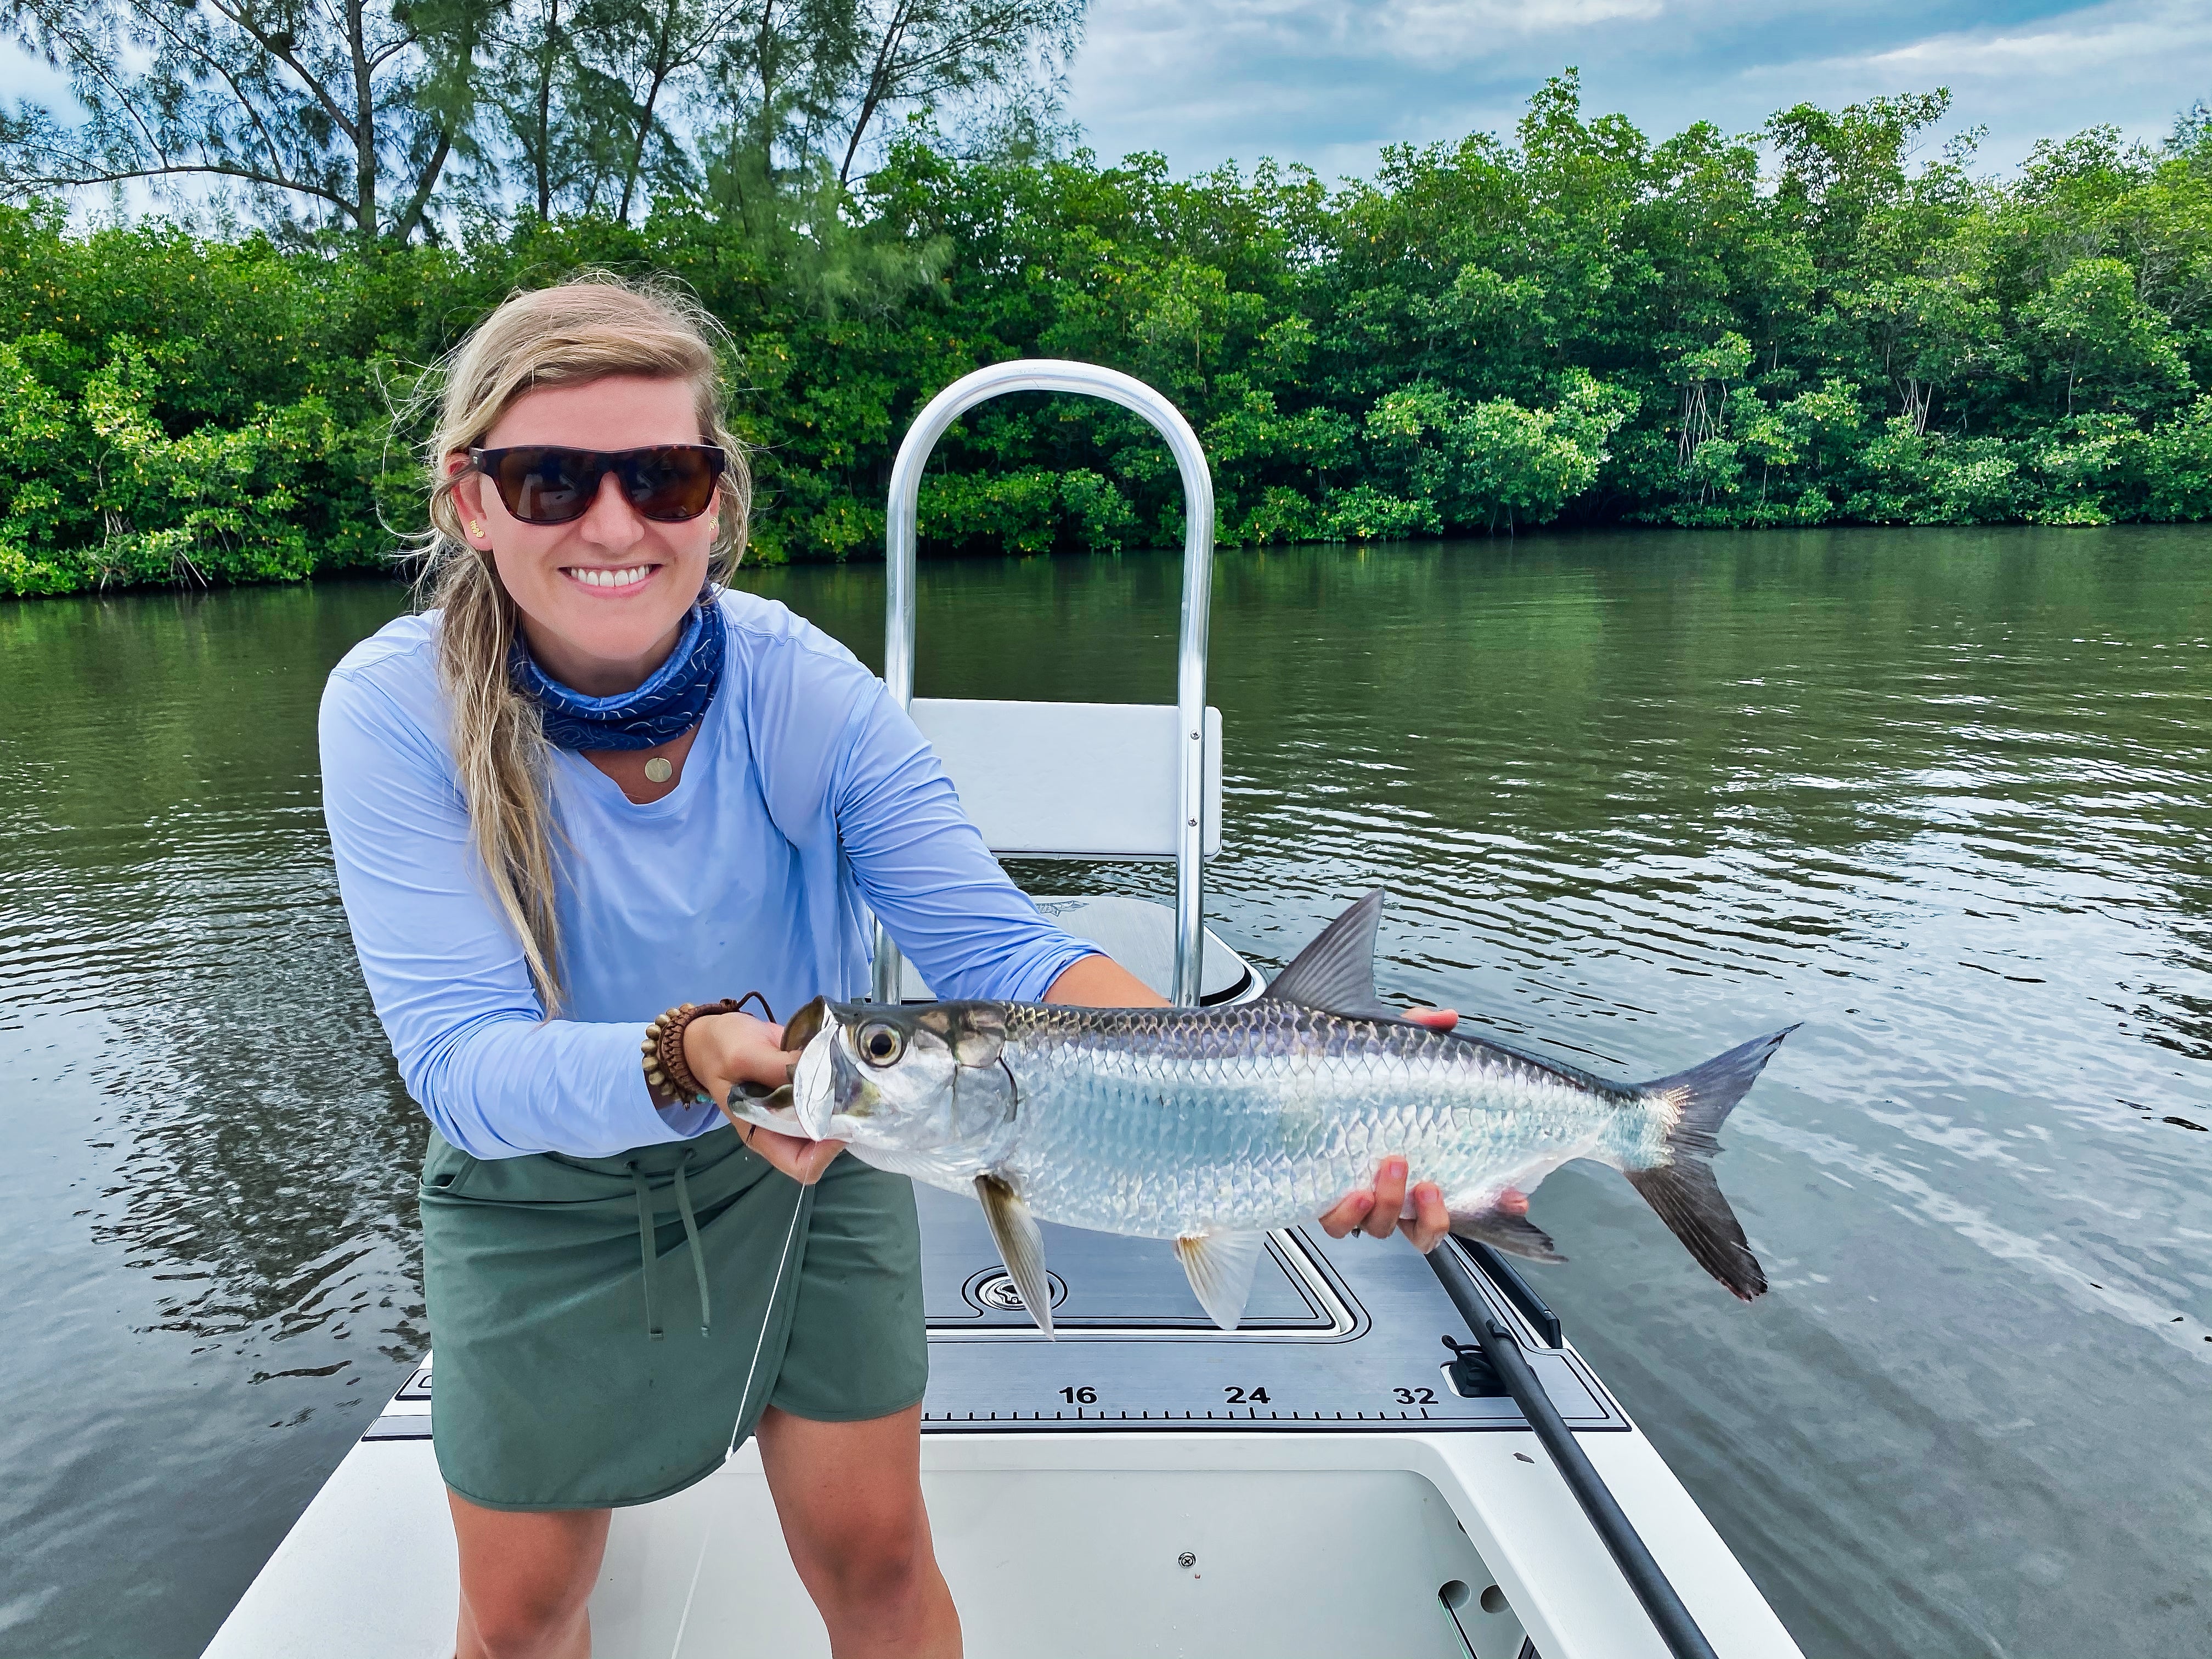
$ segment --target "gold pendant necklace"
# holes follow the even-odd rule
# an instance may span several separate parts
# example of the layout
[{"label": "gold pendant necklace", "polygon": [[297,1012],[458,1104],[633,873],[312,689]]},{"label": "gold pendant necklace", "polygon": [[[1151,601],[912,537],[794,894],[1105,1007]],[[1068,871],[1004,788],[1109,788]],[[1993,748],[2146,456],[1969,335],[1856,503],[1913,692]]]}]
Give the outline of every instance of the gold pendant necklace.
[{"label": "gold pendant necklace", "polygon": [[673,769],[672,763],[665,757],[657,756],[647,761],[643,769],[645,777],[650,781],[658,784],[665,782],[671,778]]}]

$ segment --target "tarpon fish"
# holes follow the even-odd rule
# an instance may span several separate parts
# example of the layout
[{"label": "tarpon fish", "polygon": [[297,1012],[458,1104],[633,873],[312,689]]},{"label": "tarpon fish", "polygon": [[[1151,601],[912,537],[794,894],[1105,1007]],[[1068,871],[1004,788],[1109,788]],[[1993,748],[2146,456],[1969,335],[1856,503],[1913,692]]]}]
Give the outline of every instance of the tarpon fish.
[{"label": "tarpon fish", "polygon": [[1437,1182],[1459,1233],[1535,1261],[1563,1260],[1525,1212],[1524,1196],[1565,1161],[1583,1157],[1619,1167],[1704,1267],[1742,1300],[1761,1294],[1766,1280],[1711,1169],[1719,1127],[1789,1031],[1747,1042],[1691,1070],[1643,1084],[1621,1084],[1484,1040],[1413,1024],[1378,1003],[1371,964],[1382,893],[1376,890],[1344,913],[1252,1002],[1214,1009],[1110,1009],[969,1000],[907,1006],[813,1001],[786,1028],[786,1046],[799,1051],[792,1083],[769,1095],[732,1098],[732,1114],[778,1132],[843,1140],[864,1162],[979,1199],[1009,1275],[1039,1328],[1053,1331],[1039,1218],[1101,1231],[1170,1239],[1202,1307],[1224,1329],[1240,1321],[1268,1230],[1314,1220],[1350,1191],[1369,1185],[1382,1157],[1403,1154],[1412,1182]]}]

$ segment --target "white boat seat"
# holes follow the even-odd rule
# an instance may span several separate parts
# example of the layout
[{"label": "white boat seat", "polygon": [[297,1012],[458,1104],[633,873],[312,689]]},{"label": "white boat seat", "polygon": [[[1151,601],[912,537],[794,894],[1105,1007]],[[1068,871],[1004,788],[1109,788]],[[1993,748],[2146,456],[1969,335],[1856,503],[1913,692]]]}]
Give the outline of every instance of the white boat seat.
[{"label": "white boat seat", "polygon": [[[994,853],[1004,856],[1173,860],[1180,829],[1177,712],[1174,706],[915,698],[909,712],[945,764],[965,810]],[[1221,848],[1221,720],[1218,708],[1206,708],[1203,725],[1206,786],[1203,812],[1203,852],[1212,857]]]}]

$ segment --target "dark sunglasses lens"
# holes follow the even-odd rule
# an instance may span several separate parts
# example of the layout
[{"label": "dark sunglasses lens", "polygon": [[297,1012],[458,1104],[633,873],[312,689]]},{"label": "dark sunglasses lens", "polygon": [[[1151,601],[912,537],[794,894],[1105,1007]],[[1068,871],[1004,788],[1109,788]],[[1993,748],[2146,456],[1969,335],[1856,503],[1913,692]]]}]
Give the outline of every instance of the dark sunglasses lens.
[{"label": "dark sunglasses lens", "polygon": [[719,471],[717,453],[700,447],[667,447],[640,450],[626,459],[623,479],[629,501],[643,516],[659,521],[678,522],[692,520],[706,510],[712,499]]},{"label": "dark sunglasses lens", "polygon": [[587,510],[602,472],[592,452],[562,448],[531,447],[510,450],[499,458],[494,479],[506,508],[518,520],[538,526],[570,522]]}]

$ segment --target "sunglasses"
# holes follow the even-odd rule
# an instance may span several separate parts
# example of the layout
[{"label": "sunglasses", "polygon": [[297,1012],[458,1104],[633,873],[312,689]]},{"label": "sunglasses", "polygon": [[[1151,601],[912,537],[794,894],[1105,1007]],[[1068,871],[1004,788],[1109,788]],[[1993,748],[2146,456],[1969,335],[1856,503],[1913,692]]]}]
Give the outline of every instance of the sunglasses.
[{"label": "sunglasses", "polygon": [[598,495],[602,480],[611,471],[617,477],[625,498],[645,518],[663,522],[685,522],[707,511],[728,460],[723,449],[708,445],[665,445],[611,453],[543,445],[468,450],[471,464],[492,483],[507,512],[520,522],[538,526],[566,525],[583,516]]}]

